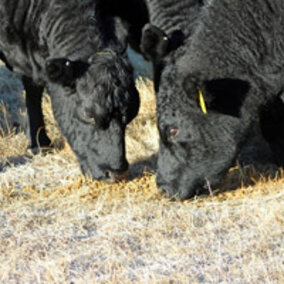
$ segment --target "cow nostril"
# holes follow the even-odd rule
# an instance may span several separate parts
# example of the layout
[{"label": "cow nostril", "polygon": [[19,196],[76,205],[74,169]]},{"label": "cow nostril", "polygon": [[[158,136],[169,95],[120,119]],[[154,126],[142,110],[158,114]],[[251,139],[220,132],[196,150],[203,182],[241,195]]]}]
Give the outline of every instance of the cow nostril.
[{"label": "cow nostril", "polygon": [[105,173],[105,178],[107,179],[111,179],[113,177],[113,173],[109,170],[108,169]]},{"label": "cow nostril", "polygon": [[115,176],[113,172],[109,170],[105,171],[105,174],[103,180],[108,183],[114,183],[116,181]]}]

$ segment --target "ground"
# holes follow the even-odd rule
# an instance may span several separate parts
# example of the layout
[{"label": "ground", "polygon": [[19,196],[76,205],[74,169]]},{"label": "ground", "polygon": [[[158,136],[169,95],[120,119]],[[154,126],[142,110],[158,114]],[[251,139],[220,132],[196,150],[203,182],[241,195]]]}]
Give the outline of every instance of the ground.
[{"label": "ground", "polygon": [[[50,153],[31,154],[27,149],[28,142],[23,132],[17,133],[2,130],[0,137],[0,283],[183,283],[284,283],[284,179],[281,170],[276,177],[263,176],[250,167],[243,169],[236,167],[231,169],[224,183],[223,188],[184,202],[174,202],[158,194],[155,182],[155,157],[158,147],[158,137],[155,118],[155,100],[151,81],[136,80],[141,95],[142,105],[139,115],[127,128],[127,151],[131,166],[128,180],[117,184],[107,184],[86,178],[81,175],[73,153],[61,137],[53,119],[48,96],[44,98],[44,108],[49,134],[60,147]],[[1,82],[0,90],[7,89],[3,84],[14,84],[16,78],[10,78]],[[11,93],[16,92],[21,97],[21,89],[12,89]]]}]

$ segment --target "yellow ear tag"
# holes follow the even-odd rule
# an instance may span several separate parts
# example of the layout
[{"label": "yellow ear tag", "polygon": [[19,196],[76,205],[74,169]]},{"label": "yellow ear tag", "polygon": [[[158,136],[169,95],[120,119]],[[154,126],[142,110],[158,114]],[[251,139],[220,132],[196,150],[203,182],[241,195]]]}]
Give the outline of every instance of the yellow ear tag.
[{"label": "yellow ear tag", "polygon": [[102,51],[100,52],[96,52],[96,55],[101,56],[109,55],[112,53],[108,51]]},{"label": "yellow ear tag", "polygon": [[199,89],[199,101],[200,107],[203,113],[206,114],[207,114],[207,110],[206,105],[203,94],[201,89]]}]

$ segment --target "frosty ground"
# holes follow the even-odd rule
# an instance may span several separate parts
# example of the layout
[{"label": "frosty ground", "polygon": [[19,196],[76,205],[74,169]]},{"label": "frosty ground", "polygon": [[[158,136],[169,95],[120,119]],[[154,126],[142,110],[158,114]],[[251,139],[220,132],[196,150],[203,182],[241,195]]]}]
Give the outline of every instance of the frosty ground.
[{"label": "frosty ground", "polygon": [[[155,99],[152,84],[149,80],[137,79],[137,86],[140,92],[142,104],[139,115],[127,128],[127,153],[131,166],[128,180],[115,184],[107,184],[86,178],[81,175],[75,158],[70,148],[61,136],[53,118],[48,95],[44,99],[45,118],[48,126],[48,131],[56,146],[52,152],[32,155],[27,148],[28,142],[23,131],[13,132],[13,126],[25,124],[26,114],[22,103],[16,108],[11,107],[11,96],[22,99],[22,89],[18,79],[1,66],[0,94],[10,97],[5,106],[2,101],[2,127],[0,141],[0,283],[185,283],[284,283],[284,179],[280,169],[272,178],[269,172],[258,173],[253,167],[241,168],[237,166],[231,169],[222,188],[185,202],[172,202],[158,193],[155,183],[155,160],[158,147],[158,137],[155,115]],[[17,116],[9,115],[14,110],[21,118],[14,123]]]}]

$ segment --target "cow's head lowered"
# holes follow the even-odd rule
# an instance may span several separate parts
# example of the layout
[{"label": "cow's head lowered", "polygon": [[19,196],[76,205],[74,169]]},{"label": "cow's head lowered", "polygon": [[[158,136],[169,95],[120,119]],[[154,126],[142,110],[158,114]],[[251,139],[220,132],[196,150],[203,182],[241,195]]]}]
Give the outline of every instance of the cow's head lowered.
[{"label": "cow's head lowered", "polygon": [[232,164],[238,152],[239,146],[248,127],[241,119],[241,110],[247,95],[251,88],[248,82],[237,77],[227,78],[225,69],[220,76],[214,73],[214,65],[210,70],[210,64],[206,67],[205,61],[207,54],[202,54],[199,49],[194,50],[192,55],[188,51],[191,40],[184,41],[181,32],[176,31],[172,36],[168,36],[165,32],[155,26],[147,25],[144,29],[142,40],[142,49],[148,58],[154,62],[155,84],[157,95],[157,105],[158,125],[160,136],[160,143],[157,168],[157,184],[161,192],[178,199],[188,199],[201,192],[209,185],[215,187]]},{"label": "cow's head lowered", "polygon": [[[157,180],[158,186],[170,196],[185,199],[193,196],[208,185],[214,188],[221,180],[225,173],[232,164],[242,145],[251,133],[260,126],[261,109],[267,106],[267,102],[276,98],[279,93],[283,92],[283,74],[279,65],[284,49],[274,49],[275,46],[282,46],[284,37],[278,21],[282,23],[284,6],[282,1],[277,1],[271,6],[257,4],[252,0],[243,2],[237,1],[218,0],[209,2],[202,12],[198,25],[193,34],[177,50],[167,54],[167,47],[169,38],[163,31],[147,26],[144,31],[144,49],[154,62],[158,62],[160,67],[156,88],[157,92],[157,102],[158,124],[160,135],[160,146],[158,158]],[[275,34],[282,35],[277,37],[272,36]],[[273,21],[269,20],[276,14]]]},{"label": "cow's head lowered", "polygon": [[83,173],[98,179],[113,181],[122,177],[128,167],[128,163],[125,157],[125,130],[126,126],[137,114],[139,107],[139,96],[134,84],[133,71],[126,54],[119,53],[106,49],[93,54],[87,61],[77,60],[71,60],[67,58],[51,58],[46,61],[46,72],[48,79],[48,85],[52,99],[53,110],[62,132],[71,146],[77,157]]},{"label": "cow's head lowered", "polygon": [[158,156],[157,183],[161,191],[166,193],[170,196],[181,200],[190,198],[197,194],[208,190],[208,186],[213,188],[217,186],[228,169],[234,162],[239,150],[241,143],[245,141],[251,121],[243,116],[242,110],[248,95],[252,91],[252,87],[248,81],[235,78],[224,78],[208,80],[193,74],[184,76],[175,66],[168,66],[163,73],[157,99],[158,113],[158,124],[160,136],[160,147]]}]

